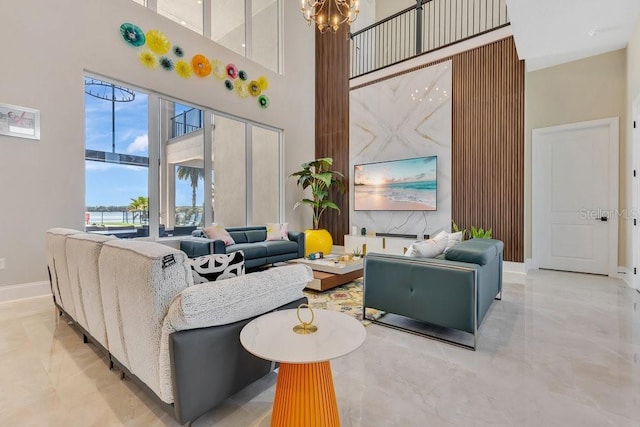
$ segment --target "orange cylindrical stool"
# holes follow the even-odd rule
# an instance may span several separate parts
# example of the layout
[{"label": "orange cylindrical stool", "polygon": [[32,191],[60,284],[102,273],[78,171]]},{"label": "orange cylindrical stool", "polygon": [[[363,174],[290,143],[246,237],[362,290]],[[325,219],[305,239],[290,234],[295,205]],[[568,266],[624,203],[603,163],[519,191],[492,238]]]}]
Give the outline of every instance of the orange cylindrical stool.
[{"label": "orange cylindrical stool", "polygon": [[332,377],[331,369],[329,361],[314,363],[303,363],[299,364],[281,363],[278,374],[271,422],[271,426],[288,427],[331,427],[340,425],[337,403]]}]

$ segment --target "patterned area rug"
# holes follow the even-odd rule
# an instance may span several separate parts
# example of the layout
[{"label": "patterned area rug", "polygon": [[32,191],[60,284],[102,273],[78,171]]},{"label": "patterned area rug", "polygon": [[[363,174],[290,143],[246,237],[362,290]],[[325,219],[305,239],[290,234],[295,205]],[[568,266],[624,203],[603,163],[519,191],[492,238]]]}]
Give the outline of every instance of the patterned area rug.
[{"label": "patterned area rug", "polygon": [[360,278],[346,284],[323,292],[307,289],[303,290],[308,299],[310,307],[315,308],[339,311],[352,316],[362,322],[365,326],[370,324],[371,320],[375,320],[383,316],[386,312],[368,308],[366,317],[363,321],[362,305],[363,295],[363,279]]}]

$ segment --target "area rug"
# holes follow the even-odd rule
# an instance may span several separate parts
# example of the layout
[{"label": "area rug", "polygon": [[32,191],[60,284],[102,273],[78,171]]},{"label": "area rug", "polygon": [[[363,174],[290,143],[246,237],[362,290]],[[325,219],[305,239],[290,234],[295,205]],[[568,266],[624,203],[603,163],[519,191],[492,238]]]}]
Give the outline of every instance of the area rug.
[{"label": "area rug", "polygon": [[366,326],[370,324],[372,320],[378,319],[387,313],[378,310],[367,308],[366,318],[363,319],[362,307],[363,293],[363,279],[360,278],[346,284],[323,292],[307,289],[303,290],[305,295],[309,301],[309,305],[313,308],[332,310],[339,311],[352,316],[360,321]]}]

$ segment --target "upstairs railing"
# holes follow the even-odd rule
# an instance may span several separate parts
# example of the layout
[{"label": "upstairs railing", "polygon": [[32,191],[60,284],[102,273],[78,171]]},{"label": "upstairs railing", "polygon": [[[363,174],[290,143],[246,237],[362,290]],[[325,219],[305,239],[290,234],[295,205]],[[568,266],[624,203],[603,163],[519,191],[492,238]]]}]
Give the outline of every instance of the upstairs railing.
[{"label": "upstairs railing", "polygon": [[175,138],[195,131],[202,128],[203,124],[203,114],[202,110],[192,108],[170,118],[172,131],[171,138]]},{"label": "upstairs railing", "polygon": [[509,24],[506,4],[506,0],[418,0],[416,5],[399,12],[350,35],[351,41],[351,66],[350,77],[354,78],[400,62],[418,55],[436,50],[494,30]]}]

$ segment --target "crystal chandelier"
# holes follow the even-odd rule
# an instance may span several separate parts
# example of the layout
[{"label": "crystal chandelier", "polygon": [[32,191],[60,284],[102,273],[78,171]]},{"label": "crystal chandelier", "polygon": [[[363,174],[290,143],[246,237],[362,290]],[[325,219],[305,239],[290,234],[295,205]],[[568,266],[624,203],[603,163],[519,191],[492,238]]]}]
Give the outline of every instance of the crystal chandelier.
[{"label": "crystal chandelier", "polygon": [[342,23],[346,23],[349,25],[356,20],[359,12],[358,4],[358,0],[301,0],[301,11],[306,21],[310,26],[312,21],[315,22],[320,33],[325,33],[329,31],[336,33]]}]

